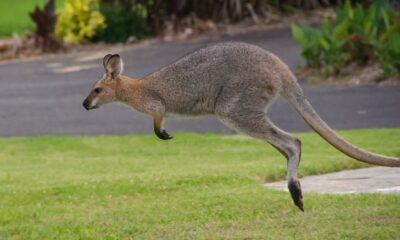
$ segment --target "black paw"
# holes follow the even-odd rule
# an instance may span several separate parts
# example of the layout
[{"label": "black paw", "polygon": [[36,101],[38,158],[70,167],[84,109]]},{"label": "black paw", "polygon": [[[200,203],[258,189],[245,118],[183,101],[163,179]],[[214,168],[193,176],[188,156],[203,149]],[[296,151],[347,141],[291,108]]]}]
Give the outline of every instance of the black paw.
[{"label": "black paw", "polygon": [[156,134],[158,137],[159,138],[163,140],[168,140],[174,138],[165,131],[167,130],[161,130],[160,132],[156,132]]},{"label": "black paw", "polygon": [[304,212],[303,203],[303,199],[301,187],[300,182],[297,180],[290,180],[288,184],[288,187],[292,198],[294,203],[300,210]]}]

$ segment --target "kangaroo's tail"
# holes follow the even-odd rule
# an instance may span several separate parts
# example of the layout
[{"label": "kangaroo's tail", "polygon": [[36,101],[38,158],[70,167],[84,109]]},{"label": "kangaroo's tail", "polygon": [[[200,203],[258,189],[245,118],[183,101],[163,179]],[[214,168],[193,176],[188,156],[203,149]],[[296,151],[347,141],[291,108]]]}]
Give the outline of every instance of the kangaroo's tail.
[{"label": "kangaroo's tail", "polygon": [[309,102],[305,97],[301,88],[298,84],[296,80],[290,82],[290,86],[285,88],[285,90],[282,94],[287,100],[295,109],[302,117],[312,129],[316,131],[320,136],[333,146],[348,156],[357,160],[368,163],[377,165],[393,167],[400,167],[400,158],[390,157],[368,152],[353,145],[335,133],[320,117],[316,112]]}]

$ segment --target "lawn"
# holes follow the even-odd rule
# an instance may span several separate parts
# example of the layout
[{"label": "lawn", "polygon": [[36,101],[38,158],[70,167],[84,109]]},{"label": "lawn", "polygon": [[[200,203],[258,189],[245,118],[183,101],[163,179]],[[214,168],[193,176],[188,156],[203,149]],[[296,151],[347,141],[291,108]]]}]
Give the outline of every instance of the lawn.
[{"label": "lawn", "polygon": [[[23,34],[34,31],[34,23],[32,22],[28,13],[34,10],[35,6],[38,5],[42,8],[47,1],[48,0],[17,0],[17,2],[11,1],[2,0],[0,3],[0,36],[10,36],[15,33],[18,34]],[[56,0],[56,8],[62,8],[64,0]]]},{"label": "lawn", "polygon": [[[305,212],[301,212],[294,206],[288,193],[267,189],[262,186],[262,182],[285,179],[286,163],[276,150],[261,141],[238,135],[175,133],[172,141],[162,141],[151,135],[121,136],[57,136],[0,138],[0,239],[309,239],[394,239],[399,237],[400,215],[400,196],[371,194],[351,195],[336,195],[304,194]],[[300,175],[307,175],[368,166],[349,159],[325,143],[314,133],[295,134],[303,141],[303,159],[300,165]],[[345,138],[366,149],[388,155],[400,156],[400,129],[371,129],[340,132]]]}]

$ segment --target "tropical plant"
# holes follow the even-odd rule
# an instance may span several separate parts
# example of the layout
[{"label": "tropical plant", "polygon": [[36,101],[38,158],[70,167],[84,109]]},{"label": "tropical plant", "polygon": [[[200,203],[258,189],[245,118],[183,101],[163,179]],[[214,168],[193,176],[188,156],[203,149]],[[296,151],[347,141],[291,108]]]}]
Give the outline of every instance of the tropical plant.
[{"label": "tropical plant", "polygon": [[400,33],[398,32],[394,32],[386,41],[383,46],[381,44],[379,50],[378,48],[379,54],[379,64],[386,74],[389,74],[395,72],[400,73]]},{"label": "tropical plant", "polygon": [[321,25],[317,28],[312,28],[308,26],[299,26],[295,24],[292,25],[292,34],[295,40],[302,48],[302,55],[306,60],[308,65],[312,67],[322,67],[323,73],[332,74],[338,73],[343,66],[351,62],[355,62],[361,65],[365,64],[371,61],[379,61],[381,66],[385,73],[390,74],[395,70],[400,71],[398,64],[399,58],[394,59],[400,52],[399,33],[400,29],[399,16],[391,7],[388,1],[385,0],[377,1],[366,8],[359,4],[352,6],[350,1],[347,0],[344,5],[336,9],[336,19],[332,22],[327,19],[323,20]]}]

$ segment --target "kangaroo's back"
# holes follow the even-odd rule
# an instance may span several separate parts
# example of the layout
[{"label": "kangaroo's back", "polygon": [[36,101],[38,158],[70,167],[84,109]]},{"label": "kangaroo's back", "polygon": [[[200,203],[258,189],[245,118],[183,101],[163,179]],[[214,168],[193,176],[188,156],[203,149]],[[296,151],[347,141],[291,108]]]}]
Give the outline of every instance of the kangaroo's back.
[{"label": "kangaroo's back", "polygon": [[202,48],[191,53],[185,56],[176,62],[146,77],[148,81],[152,82],[152,88],[164,98],[167,106],[173,112],[185,114],[195,114],[212,113],[214,110],[215,102],[222,92],[228,92],[240,94],[253,94],[250,92],[259,89],[261,93],[269,91],[277,94],[281,88],[282,65],[284,65],[277,57],[265,50],[256,46],[244,43],[221,43]]}]

